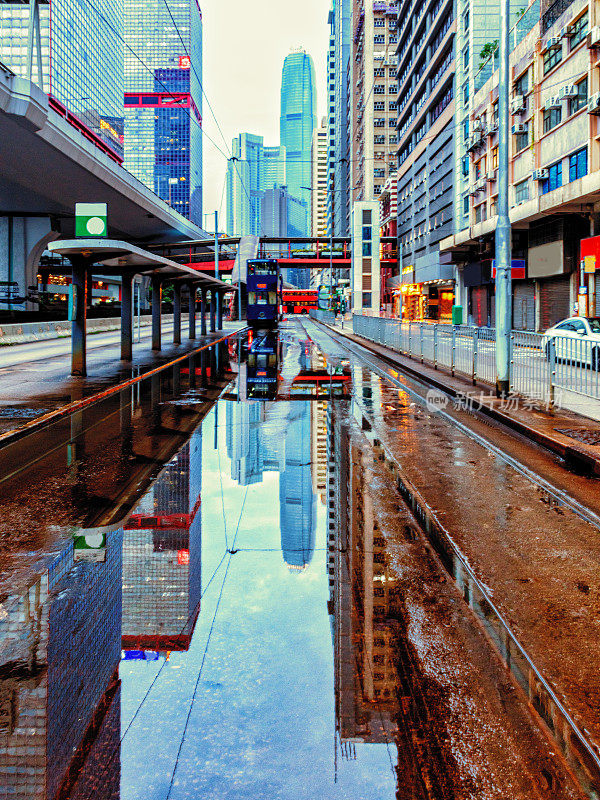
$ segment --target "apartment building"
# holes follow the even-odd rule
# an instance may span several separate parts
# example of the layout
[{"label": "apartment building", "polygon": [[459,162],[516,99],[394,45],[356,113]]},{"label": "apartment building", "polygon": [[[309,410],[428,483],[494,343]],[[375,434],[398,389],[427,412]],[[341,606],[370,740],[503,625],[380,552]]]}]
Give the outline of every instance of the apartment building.
[{"label": "apartment building", "polygon": [[311,204],[311,233],[313,237],[319,236],[323,237],[327,235],[328,231],[327,198],[328,146],[327,118],[323,118],[320,128],[315,129],[313,133],[311,160],[312,167],[311,184],[312,191]]},{"label": "apartment building", "polygon": [[[439,249],[439,242],[453,232],[454,204],[454,163],[456,103],[454,93],[456,23],[452,0],[432,0],[422,3],[411,0],[401,0],[398,11],[397,88],[398,169],[397,180],[399,274],[392,277],[388,283],[396,312],[407,319],[446,319],[451,312],[452,301],[447,302],[448,294],[452,289],[454,275],[450,257],[441,259]],[[446,302],[439,303],[442,293]]]},{"label": "apartment building", "polygon": [[[581,240],[600,231],[598,224],[598,192],[600,185],[600,147],[597,140],[600,109],[600,29],[595,5],[584,0],[563,1],[545,8],[533,3],[514,28],[511,54],[510,215],[512,226],[512,260],[513,326],[517,329],[543,330],[575,311],[579,300],[590,306],[585,310],[595,314],[597,299],[594,271],[586,279],[587,298],[578,298]],[[497,118],[498,74],[496,70],[475,95],[470,119],[469,158],[464,170],[469,172],[468,225],[442,243],[442,249],[459,262],[457,296],[468,313],[468,318],[477,324],[494,324],[495,308],[493,256],[497,209]]]}]

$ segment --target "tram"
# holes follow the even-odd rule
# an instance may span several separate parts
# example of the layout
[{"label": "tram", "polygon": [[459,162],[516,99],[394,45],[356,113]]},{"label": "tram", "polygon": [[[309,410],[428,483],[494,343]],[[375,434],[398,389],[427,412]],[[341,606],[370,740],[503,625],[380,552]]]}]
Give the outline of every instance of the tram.
[{"label": "tram", "polygon": [[278,337],[276,331],[269,331],[249,338],[246,369],[246,399],[276,400],[278,387],[279,359]]},{"label": "tram", "polygon": [[279,322],[282,280],[280,278],[278,261],[274,259],[256,259],[247,261],[247,322],[250,327],[258,329],[266,329],[276,327]]}]

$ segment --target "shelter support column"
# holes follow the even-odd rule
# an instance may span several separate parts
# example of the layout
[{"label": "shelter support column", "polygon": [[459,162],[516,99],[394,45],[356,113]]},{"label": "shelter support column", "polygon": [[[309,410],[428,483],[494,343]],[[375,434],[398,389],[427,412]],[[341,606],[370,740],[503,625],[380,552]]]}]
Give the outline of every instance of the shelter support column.
[{"label": "shelter support column", "polygon": [[215,288],[211,289],[210,306],[210,332],[214,333],[216,329],[216,293]]},{"label": "shelter support column", "polygon": [[87,373],[86,364],[86,333],[87,311],[87,273],[88,261],[82,256],[74,255],[70,258],[72,266],[72,289],[74,293],[72,311],[72,348],[71,371],[72,376],[85,377]]},{"label": "shelter support column", "polygon": [[207,332],[206,315],[207,297],[207,293],[205,288],[201,288],[201,335],[206,336]]},{"label": "shelter support column", "polygon": [[152,275],[152,350],[157,351],[161,351],[161,314],[162,292],[162,286],[160,276]]},{"label": "shelter support column", "polygon": [[217,301],[217,329],[222,331],[223,325],[223,307],[224,293],[220,291],[216,291]]},{"label": "shelter support column", "polygon": [[173,344],[181,344],[181,282],[174,282],[174,289],[173,312]]},{"label": "shelter support column", "polygon": [[189,284],[189,339],[192,340],[196,339],[196,286],[193,284]]},{"label": "shelter support column", "polygon": [[132,290],[133,282],[133,276],[125,273],[122,277],[121,298],[121,360],[128,361],[132,361],[133,349],[133,294]]}]

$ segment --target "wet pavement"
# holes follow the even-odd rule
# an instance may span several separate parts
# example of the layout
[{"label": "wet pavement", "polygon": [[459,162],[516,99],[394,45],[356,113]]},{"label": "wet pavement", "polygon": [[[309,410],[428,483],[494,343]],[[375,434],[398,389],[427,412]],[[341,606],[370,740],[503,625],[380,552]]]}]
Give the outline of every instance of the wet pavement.
[{"label": "wet pavement", "polygon": [[[463,487],[452,482],[450,464],[468,466],[472,444],[425,413],[309,322],[283,324],[279,337],[238,338],[138,384],[3,450],[0,490],[0,798],[60,798],[102,800],[121,798],[360,798],[366,800],[472,798],[580,797],[555,746],[541,733],[529,707],[395,489],[385,463],[374,458],[374,432],[400,447],[405,469],[436,471],[443,496],[456,504],[459,490],[478,485],[472,470],[462,470]],[[498,491],[519,493],[521,487],[503,464],[489,459]],[[490,518],[500,540],[511,514],[494,507]],[[437,440],[438,459],[426,447]],[[468,530],[466,509],[458,521]],[[593,547],[586,564],[598,559]]]}]

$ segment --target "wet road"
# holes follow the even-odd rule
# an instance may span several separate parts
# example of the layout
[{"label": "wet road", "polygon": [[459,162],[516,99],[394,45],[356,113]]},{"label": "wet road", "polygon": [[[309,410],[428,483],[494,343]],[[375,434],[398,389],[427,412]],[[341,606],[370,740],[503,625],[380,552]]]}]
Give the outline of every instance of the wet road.
[{"label": "wet road", "polygon": [[[554,749],[541,734],[511,680],[392,487],[385,465],[372,459],[372,425],[401,436],[408,467],[416,461],[419,413],[390,407],[398,392],[308,322],[283,325],[279,341],[234,342],[100,404],[11,449],[0,473],[0,797],[107,800],[117,798],[358,798],[371,799],[579,797]],[[464,455],[465,444],[455,431],[452,446]]]}]

